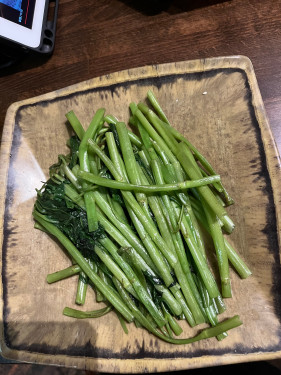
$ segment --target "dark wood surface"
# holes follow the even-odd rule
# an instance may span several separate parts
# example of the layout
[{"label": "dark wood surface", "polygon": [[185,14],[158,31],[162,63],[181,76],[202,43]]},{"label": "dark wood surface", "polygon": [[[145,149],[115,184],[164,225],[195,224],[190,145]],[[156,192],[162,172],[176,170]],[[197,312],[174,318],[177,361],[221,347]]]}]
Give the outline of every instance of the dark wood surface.
[{"label": "dark wood surface", "polygon": [[[270,375],[276,375],[280,374],[279,369],[275,366],[266,362],[252,362],[254,363],[244,364],[230,365],[218,367],[206,368],[191,370],[191,372],[184,371],[164,373],[157,373],[160,375],[185,375],[190,373],[190,375],[224,375],[230,373],[231,371],[239,373],[239,375],[247,375],[257,373],[267,373]],[[0,375],[98,375],[99,373],[81,370],[56,367],[57,368],[38,365],[20,364],[8,364],[0,366]],[[103,375],[110,375],[110,373],[103,373]],[[151,375],[156,375],[156,373],[151,373]]]},{"label": "dark wood surface", "polygon": [[[279,151],[281,151],[281,128],[279,124],[281,116],[281,0],[177,0],[173,1],[87,0],[82,1],[60,0],[55,50],[49,59],[33,56],[28,57],[14,67],[0,71],[0,135],[8,106],[14,102],[49,92],[91,78],[125,69],[152,64],[228,55],[245,55],[250,58],[253,64],[270,123]],[[16,369],[9,368],[14,375]],[[31,373],[36,373],[29,366]]]},{"label": "dark wood surface", "polygon": [[241,54],[250,57],[254,67],[271,126],[278,144],[281,144],[281,131],[278,127],[281,111],[281,0],[177,0],[173,1],[139,0],[86,0],[82,2],[71,0],[60,0],[55,50],[52,57],[48,60],[32,56],[13,68],[0,71],[0,125],[2,129],[7,108],[11,103],[70,85],[94,77],[121,70],[144,65],[210,57]]}]

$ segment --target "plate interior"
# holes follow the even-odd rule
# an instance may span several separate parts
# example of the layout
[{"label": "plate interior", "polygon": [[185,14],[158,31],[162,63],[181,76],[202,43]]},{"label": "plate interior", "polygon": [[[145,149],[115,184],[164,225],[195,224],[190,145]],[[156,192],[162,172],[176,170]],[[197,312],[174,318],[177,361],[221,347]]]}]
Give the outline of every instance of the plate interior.
[{"label": "plate interior", "polygon": [[[208,71],[192,73],[168,74],[157,77],[147,77],[90,88],[20,106],[16,111],[5,201],[3,249],[3,320],[5,345],[11,350],[72,357],[115,359],[152,359],[198,358],[208,356],[218,357],[224,355],[276,352],[280,347],[280,292],[281,288],[279,254],[276,219],[271,180],[268,172],[259,123],[252,104],[252,93],[244,70],[237,68],[215,68]],[[49,166],[57,161],[57,155],[67,152],[66,142],[71,132],[64,115],[72,108],[86,129],[96,109],[105,107],[107,114],[113,114],[120,120],[127,122],[129,117],[129,105],[131,101],[139,102],[144,100],[149,89],[153,90],[172,124],[192,141],[212,163],[236,203],[227,210],[237,226],[229,238],[253,272],[253,276],[243,281],[231,270],[233,298],[226,300],[227,310],[220,319],[239,314],[244,324],[229,333],[229,337],[221,342],[212,339],[187,346],[174,346],[160,341],[141,329],[136,329],[133,324],[129,325],[129,335],[124,334],[116,316],[112,313],[96,320],[73,320],[61,314],[65,306],[74,307],[77,277],[50,285],[46,284],[46,275],[69,266],[70,261],[57,243],[45,234],[35,229],[31,214],[37,188],[47,179]],[[89,289],[84,310],[92,310],[102,305],[96,303],[94,293]],[[185,322],[181,322],[185,337],[194,335],[201,327],[190,329]]]}]

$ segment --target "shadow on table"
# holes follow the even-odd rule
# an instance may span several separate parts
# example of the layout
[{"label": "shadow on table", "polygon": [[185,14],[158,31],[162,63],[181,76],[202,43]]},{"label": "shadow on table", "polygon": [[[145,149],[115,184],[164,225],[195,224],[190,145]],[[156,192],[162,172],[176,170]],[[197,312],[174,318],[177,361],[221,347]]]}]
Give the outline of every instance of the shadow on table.
[{"label": "shadow on table", "polygon": [[[9,307],[4,310],[4,323],[1,322],[0,327],[3,333],[3,343],[1,343],[1,354],[4,360],[0,362],[5,363],[23,360],[30,363],[44,361],[46,363],[53,364],[58,366],[65,365],[72,367],[80,366],[82,369],[85,365],[85,358],[107,358],[107,352],[102,348],[97,348],[96,343],[98,334],[94,325],[90,324],[88,319],[73,319],[69,318],[69,321],[59,322],[60,321],[48,322],[44,321],[32,322],[22,322],[13,315],[11,316]],[[40,313],[44,316],[44,309]],[[0,374],[4,373],[0,371]]]},{"label": "shadow on table", "polygon": [[207,7],[213,5],[228,2],[232,0],[121,0],[122,2],[138,11],[142,13],[150,16],[155,15],[164,11],[170,14],[175,14],[183,12],[187,12],[199,8]]},{"label": "shadow on table", "polygon": [[[217,367],[198,369],[186,371],[187,370],[182,371],[165,373],[159,373],[156,375],[183,375],[187,374],[194,375],[223,375],[234,372],[239,372],[239,375],[248,375],[252,373],[266,373],[269,375],[279,375],[281,371],[276,367],[267,362],[255,362],[253,363],[249,363],[234,365],[229,365]],[[70,375],[98,375],[98,373],[94,372],[74,369],[48,366],[24,364],[4,364],[0,366],[0,375]],[[109,373],[105,373],[102,375],[109,375]],[[157,374],[149,374],[153,375]]]},{"label": "shadow on table", "polygon": [[[19,50],[17,55],[16,52],[13,57],[9,61],[9,55],[5,56],[5,55],[0,56],[0,78],[6,76],[17,73],[16,72],[29,70],[40,66],[44,64],[49,60],[50,56],[42,55],[26,51]],[[1,44],[0,47],[1,49]]]},{"label": "shadow on table", "polygon": [[[3,358],[0,357],[0,375],[66,375],[96,375],[101,373],[95,371],[79,370],[75,367],[86,368],[89,358],[96,358],[97,363],[100,358],[123,358],[123,352],[115,353],[101,347],[96,347],[97,337],[98,334],[95,328],[86,320],[72,319],[68,322],[36,322],[22,323],[15,319],[5,319],[4,324],[0,321],[0,328],[4,334],[4,339],[5,343],[2,347]],[[179,371],[175,371],[158,373],[158,375],[182,375],[186,374],[197,375],[224,375],[233,371],[242,375],[248,375],[252,373],[266,373],[269,375],[279,375],[281,372],[281,360],[274,361],[263,361],[251,362],[229,365],[209,367]],[[41,360],[40,354],[44,354],[44,362],[51,364],[59,364],[63,366],[69,366],[68,368],[55,365],[42,365],[32,364]],[[22,358],[30,364],[20,363],[20,357],[17,353],[26,352]],[[115,369],[113,359],[112,364],[112,373]],[[9,313],[7,310],[4,316],[9,317]],[[108,372],[101,375],[110,375]],[[149,373],[153,375],[157,373]]]}]

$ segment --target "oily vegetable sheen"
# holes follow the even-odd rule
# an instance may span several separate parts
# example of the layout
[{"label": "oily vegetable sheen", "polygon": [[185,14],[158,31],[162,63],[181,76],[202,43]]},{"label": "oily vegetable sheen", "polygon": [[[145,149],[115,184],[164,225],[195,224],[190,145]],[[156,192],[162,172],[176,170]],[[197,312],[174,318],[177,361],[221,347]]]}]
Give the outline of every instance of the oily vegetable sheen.
[{"label": "oily vegetable sheen", "polygon": [[[228,336],[227,331],[242,324],[238,315],[219,322],[219,315],[227,310],[224,299],[232,296],[229,264],[244,279],[251,275],[251,271],[225,237],[234,230],[234,224],[227,212],[227,206],[234,203],[222,182],[220,176],[196,147],[172,126],[152,91],[147,92],[148,105],[141,103],[129,103],[131,113],[130,124],[136,132],[129,130],[127,125],[102,108],[96,111],[86,131],[72,110],[66,116],[75,134],[67,141],[70,151],[68,155],[58,155],[58,162],[50,166],[50,177],[37,192],[33,213],[35,227],[55,237],[65,249],[70,259],[70,266],[47,276],[47,282],[52,283],[78,275],[76,304],[84,305],[88,285],[96,291],[96,302],[103,302],[103,306],[97,310],[83,311],[66,307],[62,314],[77,319],[99,318],[111,312],[116,313],[124,332],[128,333],[127,323],[133,322],[138,327],[144,328],[157,337],[172,344],[188,344],[203,339],[214,337],[221,340]],[[203,323],[210,325],[190,338],[180,338],[185,324],[193,327]],[[216,256],[217,266],[214,270],[209,266],[210,247]]]}]

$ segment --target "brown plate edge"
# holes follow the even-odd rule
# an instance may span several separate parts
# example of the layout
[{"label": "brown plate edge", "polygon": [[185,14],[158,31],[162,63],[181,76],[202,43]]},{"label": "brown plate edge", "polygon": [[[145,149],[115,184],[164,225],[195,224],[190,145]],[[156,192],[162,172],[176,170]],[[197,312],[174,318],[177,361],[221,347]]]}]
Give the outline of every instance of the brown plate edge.
[{"label": "brown plate edge", "polygon": [[[273,196],[276,209],[276,216],[278,232],[279,250],[280,254],[280,240],[281,214],[280,210],[281,196],[281,189],[279,183],[281,175],[280,158],[269,124],[252,63],[247,56],[236,55],[238,56],[220,57],[146,66],[122,71],[91,79],[68,87],[12,104],[8,109],[5,119],[1,143],[0,156],[1,167],[0,172],[0,179],[2,183],[0,187],[0,215],[1,271],[2,269],[2,256],[3,228],[7,179],[16,113],[23,106],[31,105],[41,101],[50,100],[94,88],[143,78],[160,77],[169,74],[196,73],[220,68],[239,69],[243,70],[246,74],[252,96],[252,103],[257,120],[261,130],[261,134],[265,152],[267,166],[271,180],[273,191]],[[132,360],[124,359],[106,359],[79,357],[71,357],[64,355],[48,355],[31,352],[14,350],[6,346],[4,338],[3,319],[3,286],[1,277],[1,294],[0,303],[2,322],[0,341],[2,356],[8,359],[29,363],[45,364],[83,369],[94,371],[115,373],[119,372],[128,373],[159,372],[225,365],[245,362],[278,359],[281,355],[281,350],[277,352],[242,354],[227,354],[219,357],[205,356],[198,358],[178,358],[166,360],[160,359],[138,359]]]}]

